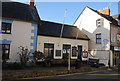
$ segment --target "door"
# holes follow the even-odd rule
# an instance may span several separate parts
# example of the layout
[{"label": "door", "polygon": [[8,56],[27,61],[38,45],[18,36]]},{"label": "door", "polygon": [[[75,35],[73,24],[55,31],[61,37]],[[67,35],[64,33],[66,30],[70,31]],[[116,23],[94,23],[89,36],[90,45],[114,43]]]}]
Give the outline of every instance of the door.
[{"label": "door", "polygon": [[78,46],[78,59],[82,60],[82,46]]},{"label": "door", "polygon": [[119,66],[118,65],[120,62],[120,51],[114,51],[113,54],[113,63],[115,66]]},{"label": "door", "polygon": [[63,44],[63,59],[68,59],[68,55],[70,54],[71,56],[71,45]]},{"label": "door", "polygon": [[53,59],[54,53],[54,44],[46,43],[44,45],[44,53],[47,58]]}]

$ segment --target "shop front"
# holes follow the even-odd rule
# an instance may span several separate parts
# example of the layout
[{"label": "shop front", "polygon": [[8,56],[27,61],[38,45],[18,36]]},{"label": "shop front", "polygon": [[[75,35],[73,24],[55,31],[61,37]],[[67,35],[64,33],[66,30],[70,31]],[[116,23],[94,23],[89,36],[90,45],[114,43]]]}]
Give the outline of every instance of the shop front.
[{"label": "shop front", "polygon": [[114,66],[118,66],[120,63],[120,47],[113,47],[112,51],[113,55],[113,64]]}]

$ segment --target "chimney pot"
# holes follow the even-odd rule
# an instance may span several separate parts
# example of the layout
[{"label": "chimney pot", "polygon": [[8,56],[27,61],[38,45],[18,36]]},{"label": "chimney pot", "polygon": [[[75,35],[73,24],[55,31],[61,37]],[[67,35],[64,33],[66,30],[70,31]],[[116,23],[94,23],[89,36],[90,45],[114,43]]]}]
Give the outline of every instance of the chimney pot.
[{"label": "chimney pot", "polygon": [[34,1],[36,0],[29,0],[29,6],[34,7]]},{"label": "chimney pot", "polygon": [[108,7],[104,7],[106,8],[103,8],[103,10],[97,10],[98,12],[103,14],[111,16],[110,15],[110,9]]}]

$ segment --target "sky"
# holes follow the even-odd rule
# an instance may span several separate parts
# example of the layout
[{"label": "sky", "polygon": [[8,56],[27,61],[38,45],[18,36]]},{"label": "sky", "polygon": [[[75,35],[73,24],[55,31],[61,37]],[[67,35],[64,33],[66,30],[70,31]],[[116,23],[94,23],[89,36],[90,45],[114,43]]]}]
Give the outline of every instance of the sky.
[{"label": "sky", "polygon": [[[36,6],[41,19],[46,21],[50,21],[59,23],[63,23],[64,18],[65,18],[65,22],[64,23],[66,24],[73,25],[74,22],[77,18],[84,8],[85,6],[89,6],[91,8],[95,10],[104,9],[102,8],[109,7],[111,9],[111,13],[109,14],[113,15],[118,14],[118,2],[35,2],[35,4]],[[20,3],[21,2],[27,4],[29,3],[25,0],[21,0],[21,1],[19,0]],[[66,17],[64,17],[65,13],[65,10],[67,9]],[[14,1],[18,1],[18,0],[12,0]]]}]

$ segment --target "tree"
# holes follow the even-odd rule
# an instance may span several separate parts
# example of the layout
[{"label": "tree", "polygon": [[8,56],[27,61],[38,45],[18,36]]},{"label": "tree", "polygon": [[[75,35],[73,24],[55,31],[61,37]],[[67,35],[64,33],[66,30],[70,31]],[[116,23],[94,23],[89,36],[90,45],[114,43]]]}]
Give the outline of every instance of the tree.
[{"label": "tree", "polygon": [[29,59],[30,53],[27,47],[26,48],[22,46],[18,47],[20,50],[20,52],[18,53],[20,57],[20,60],[21,64],[26,64]]}]

